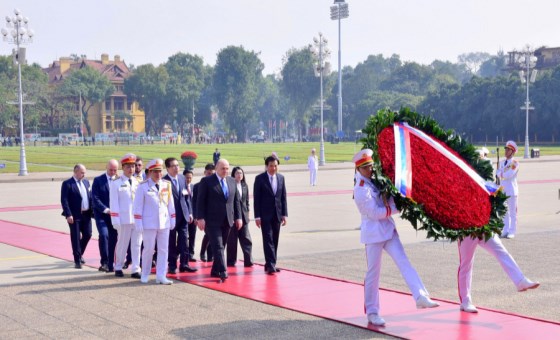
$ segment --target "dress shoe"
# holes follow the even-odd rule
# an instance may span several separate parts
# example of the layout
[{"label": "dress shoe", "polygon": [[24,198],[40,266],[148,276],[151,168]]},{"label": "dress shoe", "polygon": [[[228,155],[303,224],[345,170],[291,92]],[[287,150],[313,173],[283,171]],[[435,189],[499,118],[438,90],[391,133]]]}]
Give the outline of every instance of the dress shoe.
[{"label": "dress shoe", "polygon": [[114,272],[114,268],[108,268],[108,272],[107,270],[108,273],[113,273]]},{"label": "dress shoe", "polygon": [[274,267],[275,272],[279,272],[282,270],[276,267]]},{"label": "dress shoe", "polygon": [[253,263],[246,263],[245,262],[244,267],[253,267]]},{"label": "dress shoe", "polygon": [[133,273],[131,274],[131,278],[140,279],[141,279],[141,274],[137,272],[135,273]]},{"label": "dress shoe", "polygon": [[512,239],[515,238],[515,235],[513,234],[509,234],[505,237],[508,239]]},{"label": "dress shoe", "polygon": [[168,274],[169,274],[173,275],[177,273],[177,269],[175,268],[169,268],[168,270]]},{"label": "dress shoe", "polygon": [[235,263],[231,264],[229,263],[228,262],[227,267],[235,267]]},{"label": "dress shoe", "polygon": [[469,313],[478,313],[478,311],[476,307],[472,304],[470,302],[466,301],[467,302],[463,302],[460,306],[460,310]]},{"label": "dress shoe", "polygon": [[118,277],[124,277],[124,274],[122,270],[116,270],[115,272],[115,276]]},{"label": "dress shoe", "polygon": [[216,278],[220,278],[220,274],[217,272],[213,272],[213,270],[210,274],[210,277]]},{"label": "dress shoe", "polygon": [[98,269],[98,271],[104,272],[108,272],[109,270],[107,265],[105,264],[101,266]]},{"label": "dress shoe", "polygon": [[80,262],[81,264],[85,264],[86,263],[83,257],[80,257]]},{"label": "dress shoe", "polygon": [[161,278],[163,279],[156,279],[156,284],[169,285],[173,284],[173,281],[166,278]]},{"label": "dress shoe", "polygon": [[432,300],[428,297],[423,295],[420,295],[416,301],[416,305],[418,309],[428,308],[432,308],[440,306],[438,305],[440,304]]},{"label": "dress shoe", "polygon": [[205,256],[200,256],[200,261],[205,262],[207,262],[207,260]]},{"label": "dress shoe", "polygon": [[525,278],[522,280],[516,285],[517,287],[518,292],[522,292],[527,290],[530,289],[535,289],[539,287],[541,283],[537,282],[533,282],[530,280],[526,278]]},{"label": "dress shoe", "polygon": [[385,320],[377,314],[368,314],[367,316],[369,323],[370,323],[376,326],[384,326],[385,324]]},{"label": "dress shoe", "polygon": [[270,267],[265,270],[268,275],[273,275],[277,272],[276,271],[274,267]]},{"label": "dress shoe", "polygon": [[197,262],[197,259],[192,257],[190,258],[189,258],[188,262]]},{"label": "dress shoe", "polygon": [[149,282],[149,278],[148,276],[146,277],[141,277],[140,280],[141,283],[146,284]]},{"label": "dress shoe", "polygon": [[124,269],[127,269],[131,263],[127,261],[123,264],[122,268]]},{"label": "dress shoe", "polygon": [[82,267],[81,263],[75,263],[74,268],[77,269],[82,269]]},{"label": "dress shoe", "polygon": [[228,276],[227,272],[223,271],[224,272],[220,272],[219,275],[220,279],[223,281],[225,281],[228,277]]},{"label": "dress shoe", "polygon": [[179,269],[179,270],[181,273],[186,272],[192,273],[198,271],[196,270],[198,269],[194,268],[191,267],[187,265],[185,266],[181,266]]}]

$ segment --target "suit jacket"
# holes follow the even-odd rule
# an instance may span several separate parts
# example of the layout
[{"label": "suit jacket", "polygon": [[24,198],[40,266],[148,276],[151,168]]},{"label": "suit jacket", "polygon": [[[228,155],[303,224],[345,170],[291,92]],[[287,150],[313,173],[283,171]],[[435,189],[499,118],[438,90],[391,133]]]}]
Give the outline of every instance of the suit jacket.
[{"label": "suit jacket", "polygon": [[197,199],[197,219],[204,219],[207,225],[217,226],[221,226],[226,218],[230,227],[234,225],[234,220],[238,219],[242,219],[240,199],[239,192],[237,191],[236,182],[232,177],[226,176],[226,181],[228,188],[228,197],[226,201],[220,182],[217,175],[214,175],[202,178],[198,186]]},{"label": "suit jacket", "polygon": [[[185,198],[184,193],[186,193],[186,182],[185,177],[181,174],[177,174],[177,182],[178,187],[172,186],[172,192],[176,214],[177,218],[176,223],[178,226],[187,224],[191,213],[189,206]],[[172,178],[168,174],[163,177],[163,179],[173,183]]]},{"label": "suit jacket", "polygon": [[242,193],[240,193],[241,207],[243,223],[243,225],[248,224],[250,220],[249,217],[249,211],[250,207],[249,202],[249,192],[248,185],[245,183],[241,183],[242,191]]},{"label": "suit jacket", "polygon": [[92,189],[93,211],[96,218],[101,219],[99,218],[109,219],[110,215],[104,213],[104,210],[110,208],[110,182],[108,179],[106,173],[94,178]]},{"label": "suit jacket", "polygon": [[192,205],[193,215],[194,219],[198,219],[197,208],[198,189],[200,182],[195,184],[194,184],[192,188]]},{"label": "suit jacket", "polygon": [[[73,216],[74,220],[81,218],[82,214],[81,210],[82,202],[82,198],[79,189],[75,180],[72,176],[70,179],[66,180],[62,183],[61,190],[61,205],[63,209],[62,215],[66,217]],[[83,183],[86,189],[88,196],[90,212],[92,208],[92,199],[89,180],[83,178]]]},{"label": "suit jacket", "polygon": [[266,220],[275,220],[279,222],[281,221],[283,216],[288,216],[287,206],[286,191],[284,176],[278,173],[276,174],[277,178],[277,192],[274,194],[267,171],[256,176],[254,186],[253,196],[254,198],[254,217]]}]

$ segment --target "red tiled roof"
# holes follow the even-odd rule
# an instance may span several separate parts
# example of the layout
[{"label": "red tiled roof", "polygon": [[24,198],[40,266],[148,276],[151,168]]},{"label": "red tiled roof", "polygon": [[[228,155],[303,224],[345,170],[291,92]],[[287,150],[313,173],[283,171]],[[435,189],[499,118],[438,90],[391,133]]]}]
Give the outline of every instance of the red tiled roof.
[{"label": "red tiled roof", "polygon": [[68,69],[62,73],[60,71],[60,61],[55,61],[48,67],[42,69],[47,74],[50,84],[55,84],[59,83],[73,71],[87,66],[93,68],[102,74],[104,74],[112,83],[122,83],[131,73],[124,61],[115,62],[109,60],[109,64],[102,64],[102,60],[96,60],[83,59],[76,61],[71,61]]}]

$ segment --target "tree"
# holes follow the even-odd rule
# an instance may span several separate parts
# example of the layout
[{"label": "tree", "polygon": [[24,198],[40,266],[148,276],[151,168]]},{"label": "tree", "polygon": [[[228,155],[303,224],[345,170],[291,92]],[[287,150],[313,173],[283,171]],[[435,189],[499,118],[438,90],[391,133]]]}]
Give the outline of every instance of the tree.
[{"label": "tree", "polygon": [[478,74],[479,69],[481,65],[491,57],[489,53],[483,52],[472,52],[468,53],[465,53],[458,56],[459,64],[462,64],[474,75]]},{"label": "tree", "polygon": [[252,51],[247,51],[242,47],[229,46],[219,51],[213,77],[213,84],[217,106],[220,114],[226,123],[238,136],[243,136],[246,140],[250,123],[256,119],[255,111],[257,106],[258,87],[262,79],[262,73],[264,66],[256,53]]},{"label": "tree", "polygon": [[281,82],[281,90],[288,99],[291,110],[300,127],[304,128],[312,113],[311,109],[312,105],[316,103],[320,95],[319,79],[315,75],[316,62],[312,53],[308,47],[298,49],[294,49],[288,52],[281,73],[282,77]]},{"label": "tree", "polygon": [[487,60],[482,63],[479,70],[479,75],[482,77],[494,77],[507,74],[506,68],[507,64],[507,58],[503,50],[499,50],[496,56],[492,56]]},{"label": "tree", "polygon": [[181,53],[177,53],[169,58],[165,65],[169,78],[166,87],[166,101],[169,105],[168,111],[173,114],[169,116],[169,120],[174,120],[180,128],[184,127],[189,119],[192,115],[192,108],[193,104],[198,102],[205,87],[206,74],[207,68],[204,67],[203,60],[200,56]]},{"label": "tree", "polygon": [[124,90],[129,99],[137,101],[140,107],[145,113],[146,130],[147,134],[160,132],[167,121],[168,120],[164,113],[166,93],[169,76],[165,67],[161,66],[155,67],[151,64],[138,66],[133,75],[125,79]]},{"label": "tree", "polygon": [[96,70],[88,66],[84,66],[84,67],[73,72],[66,78],[61,86],[61,90],[65,95],[70,96],[76,99],[81,95],[82,101],[80,111],[88,133],[91,137],[91,128],[88,119],[89,110],[98,103],[103,103],[114,91],[114,87],[107,77]]}]

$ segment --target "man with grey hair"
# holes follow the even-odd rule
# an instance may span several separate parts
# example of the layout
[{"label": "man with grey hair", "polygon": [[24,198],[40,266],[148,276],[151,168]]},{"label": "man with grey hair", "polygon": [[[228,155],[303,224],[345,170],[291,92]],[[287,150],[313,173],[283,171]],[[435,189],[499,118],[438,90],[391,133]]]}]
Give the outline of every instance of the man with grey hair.
[{"label": "man with grey hair", "polygon": [[92,235],[91,219],[92,213],[92,203],[90,185],[89,181],[85,179],[86,169],[84,165],[80,164],[75,164],[73,172],[73,176],[62,183],[61,190],[61,205],[63,209],[62,215],[65,217],[69,227],[75,268],[80,270],[85,262],[82,256]]}]

